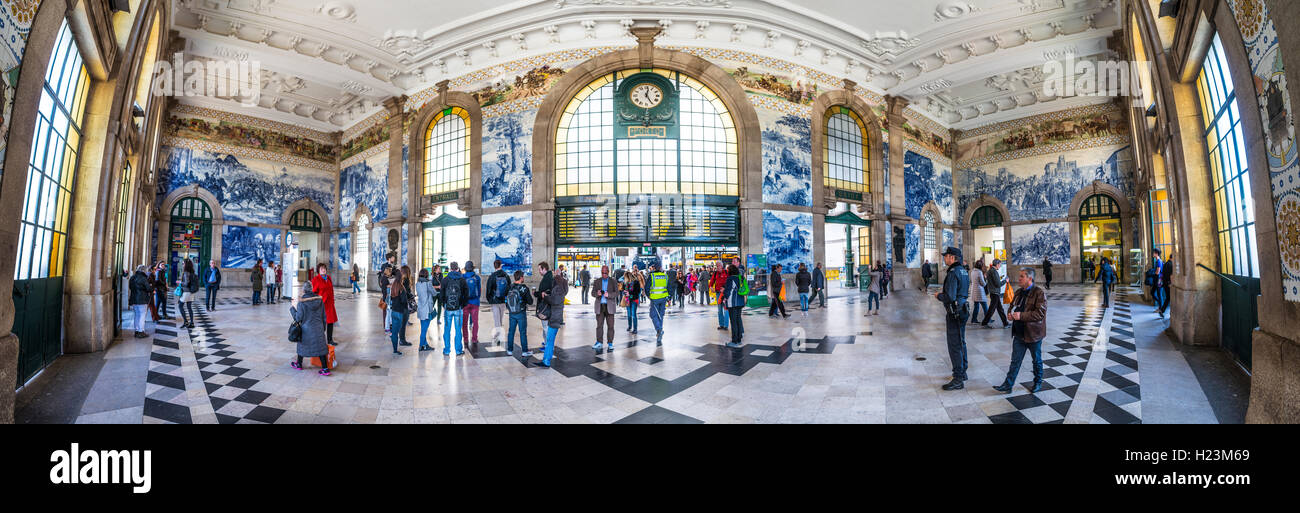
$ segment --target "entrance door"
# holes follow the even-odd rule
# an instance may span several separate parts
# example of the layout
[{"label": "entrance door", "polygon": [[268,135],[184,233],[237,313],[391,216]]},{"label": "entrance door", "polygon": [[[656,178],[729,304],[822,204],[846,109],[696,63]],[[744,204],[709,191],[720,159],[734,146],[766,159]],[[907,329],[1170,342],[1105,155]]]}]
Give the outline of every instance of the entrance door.
[{"label": "entrance door", "polygon": [[71,230],[70,213],[82,135],[80,126],[90,80],[76,43],[65,20],[62,26],[44,80],[29,160],[24,199],[18,227],[19,241],[15,252],[6,256],[16,259],[13,294],[15,309],[13,332],[20,340],[16,386],[21,386],[62,353],[62,323],[64,270],[67,242]]},{"label": "entrance door", "polygon": [[1125,281],[1126,258],[1122,251],[1122,226],[1119,205],[1115,199],[1106,194],[1096,194],[1087,198],[1082,204],[1079,210],[1082,255],[1086,260],[1096,256],[1097,266],[1093,273],[1099,272],[1102,258],[1108,258],[1117,276],[1117,284]]}]

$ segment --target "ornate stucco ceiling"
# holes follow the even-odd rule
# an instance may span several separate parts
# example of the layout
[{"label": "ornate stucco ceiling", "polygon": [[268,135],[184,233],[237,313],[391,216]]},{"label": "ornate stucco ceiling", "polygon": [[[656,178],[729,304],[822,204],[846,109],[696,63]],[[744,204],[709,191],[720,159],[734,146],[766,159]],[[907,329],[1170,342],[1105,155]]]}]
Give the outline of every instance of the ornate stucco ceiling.
[{"label": "ornate stucco ceiling", "polygon": [[[1106,39],[1120,27],[1115,0],[474,0],[176,0],[175,28],[186,41],[185,51],[197,57],[259,60],[263,70],[263,95],[258,107],[239,107],[245,113],[325,131],[341,130],[381,110],[384,98],[421,91],[442,80],[532,55],[581,47],[634,44],[626,29],[633,23],[657,23],[665,29],[657,44],[742,50],[779,58],[835,76],[852,79],[869,90],[908,98],[914,107],[947,126],[960,129],[1101,101],[1105,98],[1050,98],[1039,93],[1045,61],[1070,56],[1095,58],[1107,56]],[[230,100],[185,97],[183,102],[230,111]]]}]

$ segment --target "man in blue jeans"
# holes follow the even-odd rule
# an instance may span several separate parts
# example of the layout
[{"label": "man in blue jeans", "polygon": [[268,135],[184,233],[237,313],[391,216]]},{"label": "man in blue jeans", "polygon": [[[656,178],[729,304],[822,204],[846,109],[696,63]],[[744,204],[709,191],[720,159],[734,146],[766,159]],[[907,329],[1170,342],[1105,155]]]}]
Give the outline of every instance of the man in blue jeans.
[{"label": "man in blue jeans", "polygon": [[1026,351],[1032,353],[1034,380],[1030,392],[1040,392],[1044,375],[1041,345],[1046,333],[1046,301],[1044,292],[1034,285],[1034,269],[1025,267],[1020,270],[1018,282],[1021,288],[1016,292],[1011,305],[1009,316],[1013,321],[1012,331],[1013,335],[1013,343],[1011,364],[1005,381],[993,389],[1005,393],[1011,393]]},{"label": "man in blue jeans", "polygon": [[439,293],[439,301],[444,308],[444,355],[448,355],[450,351],[450,336],[453,331],[455,335],[456,355],[463,355],[463,335],[462,331],[463,319],[462,307],[466,304],[468,286],[464,277],[459,271],[459,265],[452,261],[449,265],[450,272],[442,279],[441,289]]},{"label": "man in blue jeans", "polygon": [[527,306],[532,303],[531,292],[524,282],[524,273],[518,270],[513,273],[513,283],[505,296],[503,304],[492,307],[508,309],[509,321],[509,329],[506,338],[507,354],[513,355],[513,341],[516,330],[520,332],[521,350],[521,356],[528,357],[533,354],[528,350],[527,331]]},{"label": "man in blue jeans", "polygon": [[210,267],[207,271],[204,280],[206,291],[206,297],[205,304],[208,310],[215,310],[215,303],[221,282],[221,274],[216,260],[210,260]]}]

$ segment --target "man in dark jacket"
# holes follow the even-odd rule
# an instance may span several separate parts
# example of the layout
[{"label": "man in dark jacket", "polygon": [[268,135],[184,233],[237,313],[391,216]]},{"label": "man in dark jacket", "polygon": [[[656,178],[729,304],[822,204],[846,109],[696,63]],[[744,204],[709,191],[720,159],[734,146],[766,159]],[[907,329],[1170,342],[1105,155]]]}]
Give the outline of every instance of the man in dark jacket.
[{"label": "man in dark jacket", "polygon": [[[493,337],[499,345],[501,338],[506,338],[506,325],[502,323],[506,313],[505,301],[514,280],[503,270],[503,262],[498,259],[493,262],[495,270],[486,281],[486,295],[493,314],[494,326]],[[530,304],[532,299],[527,299]]]},{"label": "man in dark jacket", "polygon": [[458,262],[449,263],[450,272],[442,278],[439,293],[439,302],[443,305],[446,321],[443,326],[444,332],[444,356],[450,353],[450,333],[455,332],[456,355],[463,355],[463,308],[468,302],[468,285],[466,280],[459,270]]},{"label": "man in dark jacket", "polygon": [[677,276],[678,272],[675,266],[670,266],[666,273],[667,279],[667,284],[669,295],[667,304],[671,306],[676,301],[678,296],[677,287]]},{"label": "man in dark jacket", "polygon": [[167,311],[168,301],[168,297],[170,289],[168,281],[167,264],[160,263],[153,275],[153,287],[158,313],[161,318],[170,318]]},{"label": "man in dark jacket", "polygon": [[1030,392],[1040,392],[1044,376],[1041,346],[1046,333],[1046,298],[1042,289],[1034,285],[1034,269],[1026,267],[1020,270],[1018,280],[1020,287],[1016,292],[1011,307],[1010,315],[1014,323],[1012,330],[1013,338],[1013,349],[1010,367],[1005,381],[994,389],[1004,393],[1011,393],[1026,351],[1031,352],[1033,359],[1033,370],[1034,380]]},{"label": "man in dark jacket", "polygon": [[823,308],[826,306],[826,297],[825,293],[826,283],[825,275],[822,266],[823,264],[819,262],[816,265],[812,274],[812,296],[810,300],[817,300],[820,296],[820,302],[819,306]]},{"label": "man in dark jacket", "polygon": [[789,317],[781,298],[781,294],[783,290],[783,278],[781,274],[782,266],[778,264],[772,266],[769,285],[769,299],[771,303],[769,310],[769,316],[774,318],[779,310],[784,319]]},{"label": "man in dark jacket", "polygon": [[144,338],[148,336],[144,331],[145,318],[147,314],[153,288],[152,282],[145,272],[146,265],[139,265],[128,282],[129,292],[128,303],[134,311],[134,325],[135,331],[134,338]]},{"label": "man in dark jacket", "polygon": [[596,342],[593,346],[594,350],[599,350],[602,344],[606,344],[609,350],[613,350],[614,325],[615,315],[619,307],[620,297],[620,291],[618,281],[611,277],[608,266],[601,266],[601,277],[597,279],[589,294],[595,299],[595,308],[597,324],[596,331]]},{"label": "man in dark jacket", "polygon": [[[538,303],[539,309],[543,303],[550,304],[548,297],[552,291],[555,279],[554,275],[550,270],[549,263],[542,262],[537,264],[538,271],[542,276],[537,289],[534,293]],[[549,323],[543,320],[543,331],[545,331]]]},{"label": "man in dark jacket", "polygon": [[806,264],[800,264],[799,270],[796,274],[795,278],[797,291],[800,295],[800,308],[802,313],[807,311],[810,300],[808,295],[812,286],[813,281],[812,274],[807,271]]},{"label": "man in dark jacket", "polygon": [[962,263],[962,253],[956,247],[948,247],[943,254],[944,261],[948,266],[946,278],[941,292],[936,293],[935,297],[944,304],[946,315],[947,344],[952,367],[952,380],[944,385],[942,390],[956,390],[964,388],[964,383],[967,379],[967,350],[964,338],[965,332],[965,324],[969,317],[968,303],[969,287],[969,273]]},{"label": "man in dark jacket", "polygon": [[1003,294],[1003,288],[1005,284],[999,271],[1001,266],[1001,261],[995,258],[986,274],[986,291],[989,296],[989,304],[986,315],[980,325],[986,328],[991,328],[989,324],[995,311],[999,316],[1003,323],[1003,329],[1007,328],[1011,325],[1008,323],[1001,298]]},{"label": "man in dark jacket", "polygon": [[589,300],[588,296],[590,285],[591,275],[588,269],[588,266],[584,265],[578,276],[579,283],[582,288],[582,304],[588,304]]},{"label": "man in dark jacket", "polygon": [[920,290],[925,290],[929,285],[932,278],[934,274],[931,268],[930,262],[926,259],[921,268],[921,274],[923,281],[920,287],[919,286]]},{"label": "man in dark jacket", "polygon": [[1115,272],[1108,258],[1101,259],[1101,265],[1094,279],[1094,283],[1100,281],[1102,285],[1103,308],[1109,308],[1109,296],[1116,278]]},{"label": "man in dark jacket", "polygon": [[1045,257],[1042,264],[1043,268],[1043,274],[1045,281],[1044,285],[1046,290],[1050,290],[1051,283],[1053,274],[1052,269],[1052,264],[1050,260]]},{"label": "man in dark jacket", "polygon": [[210,260],[210,266],[204,275],[203,282],[206,288],[206,306],[208,310],[215,310],[217,294],[221,284],[221,273],[216,260]]},{"label": "man in dark jacket", "polygon": [[1162,264],[1158,283],[1161,299],[1159,308],[1157,312],[1163,318],[1166,311],[1169,307],[1170,301],[1170,290],[1173,266],[1170,260],[1165,260]]}]

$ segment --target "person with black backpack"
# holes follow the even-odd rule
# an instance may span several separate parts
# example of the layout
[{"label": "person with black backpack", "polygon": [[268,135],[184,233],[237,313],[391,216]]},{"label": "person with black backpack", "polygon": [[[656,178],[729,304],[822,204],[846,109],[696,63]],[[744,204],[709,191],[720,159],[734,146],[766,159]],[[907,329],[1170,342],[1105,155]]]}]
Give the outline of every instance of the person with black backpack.
[{"label": "person with black backpack", "polygon": [[1102,257],[1100,269],[1094,279],[1094,283],[1100,280],[1102,284],[1103,309],[1109,308],[1109,297],[1112,289],[1117,278],[1116,274],[1109,258]]},{"label": "person with black backpack", "polygon": [[463,302],[463,319],[462,332],[465,339],[471,344],[478,344],[478,318],[482,285],[482,279],[475,271],[475,267],[472,261],[466,261],[464,277],[466,284],[466,298]]},{"label": "person with black backpack", "polygon": [[[527,306],[532,304],[531,291],[524,283],[524,272],[516,270],[513,276],[513,283],[509,288],[502,306],[494,307],[494,311],[500,310],[509,311],[509,330],[506,336],[506,344],[507,354],[513,356],[513,341],[516,330],[520,332],[521,352],[520,356],[529,357],[533,354],[528,348],[527,333]],[[496,264],[500,267],[499,259]]]},{"label": "person with black backpack", "polygon": [[463,355],[463,335],[462,330],[463,320],[463,308],[467,301],[468,286],[464,277],[460,272],[457,262],[451,262],[449,266],[450,272],[442,279],[439,299],[444,311],[444,355],[450,355],[450,346],[451,332],[455,332],[456,355]]},{"label": "person with black backpack", "polygon": [[506,298],[512,287],[512,279],[502,268],[504,263],[498,258],[494,263],[495,271],[486,279],[486,289],[487,301],[491,308],[494,323],[493,338],[498,345],[505,336],[506,328],[503,320],[509,309],[505,306]]}]

